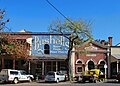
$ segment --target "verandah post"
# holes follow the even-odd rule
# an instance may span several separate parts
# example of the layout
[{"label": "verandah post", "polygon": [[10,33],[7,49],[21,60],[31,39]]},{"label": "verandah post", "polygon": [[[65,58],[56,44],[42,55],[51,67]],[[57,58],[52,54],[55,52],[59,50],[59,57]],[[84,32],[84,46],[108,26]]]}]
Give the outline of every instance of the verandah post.
[{"label": "verandah post", "polygon": [[15,56],[13,56],[13,69],[15,69]]},{"label": "verandah post", "polygon": [[2,55],[2,69],[4,69],[4,57]]}]

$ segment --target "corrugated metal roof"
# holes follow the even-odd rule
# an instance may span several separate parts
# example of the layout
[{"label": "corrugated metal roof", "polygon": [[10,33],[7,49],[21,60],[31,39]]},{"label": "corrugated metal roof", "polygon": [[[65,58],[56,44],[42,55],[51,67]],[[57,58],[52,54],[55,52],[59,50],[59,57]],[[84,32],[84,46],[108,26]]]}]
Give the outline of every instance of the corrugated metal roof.
[{"label": "corrugated metal roof", "polygon": [[116,58],[116,59],[120,59],[120,54],[113,54],[112,56]]},{"label": "corrugated metal roof", "polygon": [[32,35],[70,35],[72,33],[58,33],[46,32],[32,32]]},{"label": "corrugated metal roof", "polygon": [[32,56],[32,58],[30,59],[35,60],[65,60],[67,57],[67,55],[42,55],[38,56]]}]

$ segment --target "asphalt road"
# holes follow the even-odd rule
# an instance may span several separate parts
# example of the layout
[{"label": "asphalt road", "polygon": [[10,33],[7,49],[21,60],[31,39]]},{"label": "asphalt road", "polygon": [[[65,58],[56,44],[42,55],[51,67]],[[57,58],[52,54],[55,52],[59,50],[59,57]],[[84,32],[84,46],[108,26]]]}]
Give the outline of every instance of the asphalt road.
[{"label": "asphalt road", "polygon": [[111,81],[107,82],[103,82],[91,83],[86,82],[86,83],[70,82],[66,82],[52,83],[38,82],[27,83],[27,82],[15,84],[8,83],[4,84],[0,84],[0,86],[120,86],[120,83],[119,83],[115,81]]}]

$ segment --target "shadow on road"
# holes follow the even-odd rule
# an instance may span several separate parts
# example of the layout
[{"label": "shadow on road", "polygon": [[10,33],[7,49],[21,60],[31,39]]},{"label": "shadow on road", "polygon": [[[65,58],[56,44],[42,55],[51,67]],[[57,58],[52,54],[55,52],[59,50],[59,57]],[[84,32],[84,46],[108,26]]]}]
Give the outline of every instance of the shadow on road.
[{"label": "shadow on road", "polygon": [[8,82],[0,82],[0,85],[12,84],[14,83]]},{"label": "shadow on road", "polygon": [[47,82],[43,80],[39,80],[35,82],[39,83],[43,83],[48,84],[55,83],[57,82]]},{"label": "shadow on road", "polygon": [[103,83],[118,83],[116,84],[120,83],[120,82],[119,82],[115,79],[109,79],[105,82]]},{"label": "shadow on road", "polygon": [[[98,82],[95,83],[113,83],[120,84],[120,82],[119,82],[115,79],[109,79],[104,81]],[[76,81],[72,83],[76,83],[83,84],[88,83],[93,83],[91,82],[87,82]]]}]

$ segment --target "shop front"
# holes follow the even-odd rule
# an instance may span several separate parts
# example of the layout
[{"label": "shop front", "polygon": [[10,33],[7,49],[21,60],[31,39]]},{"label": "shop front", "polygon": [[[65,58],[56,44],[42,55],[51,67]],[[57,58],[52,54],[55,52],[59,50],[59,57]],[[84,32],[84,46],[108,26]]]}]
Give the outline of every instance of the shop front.
[{"label": "shop front", "polygon": [[[106,65],[107,65],[107,57],[108,59],[107,52],[107,47],[103,45],[93,41],[89,41],[87,42],[82,46],[76,48],[75,57],[75,71],[72,71],[76,74],[74,75],[77,76],[85,72],[86,71],[93,69],[99,69],[105,74],[107,74],[107,68],[103,67]],[[83,49],[85,53],[79,54],[79,51],[80,53]]]},{"label": "shop front", "polygon": [[49,72],[47,71],[60,71],[65,73],[66,72],[67,74],[67,69],[65,60],[66,56],[52,56],[46,55],[48,56],[43,55],[45,56],[43,57],[38,56],[40,57],[34,57],[30,59],[31,63],[31,68],[30,66],[31,70],[30,68],[32,74],[35,75],[36,79],[44,79],[45,75]]},{"label": "shop front", "polygon": [[[47,73],[49,71],[60,71],[64,72],[68,71],[65,69],[67,68],[66,65],[65,59],[66,60],[69,47],[69,40],[66,38],[61,34],[57,34],[43,33],[33,33],[32,36],[32,50],[31,48],[32,52],[32,55],[30,59],[31,64],[30,68],[30,72],[36,76],[37,76],[37,79],[44,79],[44,77]],[[69,37],[69,34],[65,34],[68,35]]]}]

